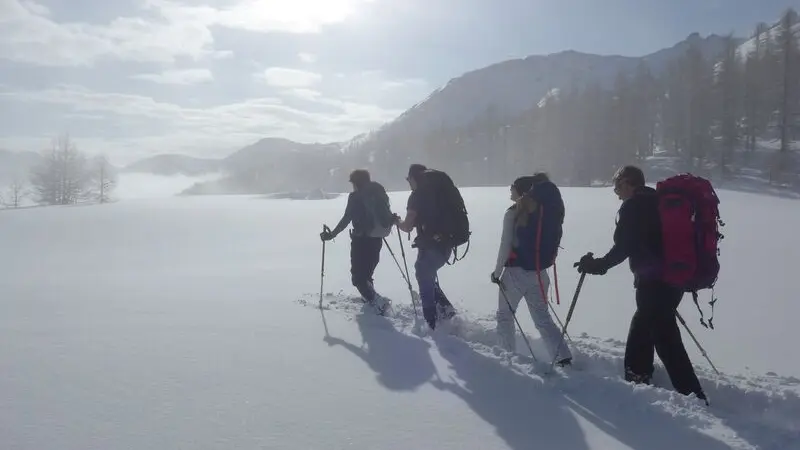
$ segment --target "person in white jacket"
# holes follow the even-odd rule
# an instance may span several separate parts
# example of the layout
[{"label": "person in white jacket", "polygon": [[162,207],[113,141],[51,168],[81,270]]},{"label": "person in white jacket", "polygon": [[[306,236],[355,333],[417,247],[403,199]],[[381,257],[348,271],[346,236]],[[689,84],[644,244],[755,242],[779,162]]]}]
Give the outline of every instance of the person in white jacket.
[{"label": "person in white jacket", "polygon": [[[541,173],[533,176],[520,177],[511,185],[511,199],[515,203],[504,213],[502,233],[495,268],[491,275],[492,281],[499,285],[498,306],[496,316],[498,333],[501,345],[507,350],[513,352],[516,346],[514,315],[522,298],[526,299],[529,312],[552,358],[561,366],[572,364],[572,355],[566,342],[562,342],[560,330],[553,321],[548,309],[547,297],[550,281],[546,268],[551,266],[552,262],[541,264],[536,262],[540,257],[541,235],[538,228],[544,228],[540,215],[547,214],[532,196],[526,195],[532,189],[536,190],[541,184],[543,192],[557,192],[557,188],[549,180],[546,174]],[[556,237],[560,242],[560,220]],[[551,251],[554,259],[557,248]],[[556,201],[561,202],[559,193]],[[560,203],[561,211],[564,203]]]}]

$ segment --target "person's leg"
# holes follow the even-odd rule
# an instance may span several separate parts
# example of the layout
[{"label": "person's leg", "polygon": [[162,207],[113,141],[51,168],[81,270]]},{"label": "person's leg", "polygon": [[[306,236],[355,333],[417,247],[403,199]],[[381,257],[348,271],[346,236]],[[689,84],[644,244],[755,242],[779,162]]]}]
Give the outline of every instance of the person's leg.
[{"label": "person's leg", "polygon": [[370,281],[372,261],[373,256],[371,252],[368,238],[358,237],[351,237],[351,250],[350,254],[351,260],[351,281],[353,285],[359,292],[366,302],[373,303],[375,299],[375,292]]},{"label": "person's leg", "polygon": [[509,274],[511,268],[506,268],[500,280],[502,285],[498,287],[498,305],[496,315],[496,331],[498,335],[499,343],[506,351],[514,352],[516,348],[515,325],[514,315],[523,296],[523,292]]},{"label": "person's leg", "polygon": [[389,307],[390,301],[389,299],[379,294],[374,287],[374,273],[380,261],[380,255],[383,245],[383,240],[380,238],[374,238],[370,237],[365,239],[369,240],[365,250],[365,257],[367,268],[367,281],[369,285],[369,289],[374,293],[374,299],[373,304],[381,314]]},{"label": "person's leg", "polygon": [[434,248],[418,248],[417,259],[415,263],[415,273],[418,284],[420,298],[422,305],[424,318],[432,329],[435,328],[437,315],[436,304],[436,278],[438,269],[446,263],[446,259],[442,253]]},{"label": "person's leg", "polygon": [[653,299],[658,301],[658,307],[656,311],[653,330],[655,350],[663,363],[675,390],[685,395],[695,393],[699,398],[706,399],[682,340],[675,313],[684,293],[667,285],[663,285],[656,293]]},{"label": "person's leg", "polygon": [[653,374],[654,347],[653,332],[654,313],[651,307],[653,303],[653,289],[650,283],[641,283],[635,290],[637,308],[632,317],[627,339],[624,359],[625,377],[626,381],[649,384]]},{"label": "person's leg", "polygon": [[512,276],[519,279],[516,283],[524,287],[524,294],[531,317],[551,356],[559,363],[563,364],[572,360],[572,354],[567,344],[561,337],[561,331],[555,323],[550,313],[545,295],[549,289],[550,281],[547,271],[542,271],[538,276],[536,271],[524,271],[520,270],[512,272]]},{"label": "person's leg", "polygon": [[454,316],[456,312],[454,307],[445,294],[441,288],[437,275],[435,282],[435,294],[437,309],[438,316],[444,319],[449,319]]},{"label": "person's leg", "polygon": [[367,242],[365,246],[365,262],[368,282],[374,286],[374,273],[380,261],[380,255],[384,241],[380,238],[366,238]]}]

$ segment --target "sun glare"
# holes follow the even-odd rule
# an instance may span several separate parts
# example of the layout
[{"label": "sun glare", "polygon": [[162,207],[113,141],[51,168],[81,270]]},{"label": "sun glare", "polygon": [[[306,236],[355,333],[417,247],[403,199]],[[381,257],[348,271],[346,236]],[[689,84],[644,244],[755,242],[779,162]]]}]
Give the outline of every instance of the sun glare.
[{"label": "sun glare", "polygon": [[345,21],[357,11],[359,5],[365,3],[370,0],[250,0],[239,4],[233,8],[221,11],[222,22],[252,29],[278,29],[291,32],[317,32],[322,26]]}]

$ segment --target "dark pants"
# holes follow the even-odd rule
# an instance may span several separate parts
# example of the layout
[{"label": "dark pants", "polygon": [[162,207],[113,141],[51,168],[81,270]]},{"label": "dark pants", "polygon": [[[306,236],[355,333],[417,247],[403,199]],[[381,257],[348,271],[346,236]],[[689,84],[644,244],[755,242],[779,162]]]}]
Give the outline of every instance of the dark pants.
[{"label": "dark pants", "polygon": [[436,247],[418,247],[417,259],[415,263],[415,270],[424,317],[431,327],[434,328],[438,317],[438,312],[437,307],[444,308],[452,305],[449,301],[439,285],[438,278],[438,270],[446,264],[451,254],[451,249],[443,250]]},{"label": "dark pants", "polygon": [[351,277],[352,283],[366,301],[371,302],[375,300],[376,293],[373,286],[373,274],[379,262],[383,242],[381,238],[366,237],[360,236],[351,236]]},{"label": "dark pants", "polygon": [[675,390],[685,395],[694,393],[701,397],[702,389],[682,340],[676,317],[676,311],[683,297],[683,292],[658,281],[641,281],[636,288],[636,299],[637,309],[632,318],[627,341],[624,361],[627,380],[650,380],[654,370],[654,349],[665,367]]}]

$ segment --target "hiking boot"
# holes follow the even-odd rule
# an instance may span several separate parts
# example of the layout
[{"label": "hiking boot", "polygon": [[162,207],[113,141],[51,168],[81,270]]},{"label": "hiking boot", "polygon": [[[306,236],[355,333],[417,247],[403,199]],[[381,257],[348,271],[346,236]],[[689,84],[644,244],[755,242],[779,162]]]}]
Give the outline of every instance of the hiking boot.
[{"label": "hiking boot", "polygon": [[633,372],[629,369],[626,369],[625,376],[625,381],[630,382],[637,384],[641,384],[650,385],[651,383],[651,376],[646,374],[637,374]]},{"label": "hiking boot", "polygon": [[572,364],[572,358],[568,357],[569,358],[564,358],[556,362],[557,365],[563,368],[564,367],[570,367]]},{"label": "hiking boot", "polygon": [[699,400],[703,401],[706,406],[709,406],[710,404],[707,397],[703,391],[702,391],[694,393]]},{"label": "hiking boot", "polygon": [[372,306],[377,310],[379,314],[384,314],[391,305],[391,301],[389,299],[378,294],[376,294],[373,302],[371,302]]}]

